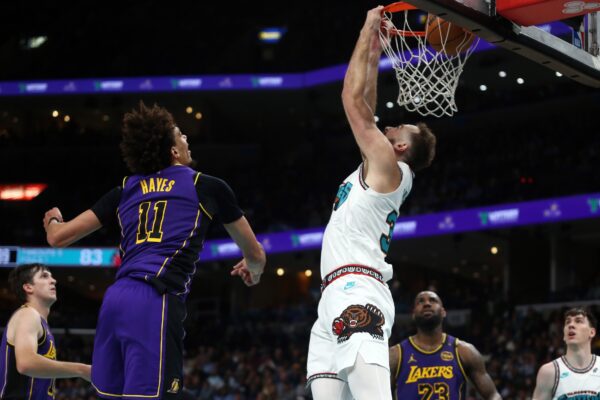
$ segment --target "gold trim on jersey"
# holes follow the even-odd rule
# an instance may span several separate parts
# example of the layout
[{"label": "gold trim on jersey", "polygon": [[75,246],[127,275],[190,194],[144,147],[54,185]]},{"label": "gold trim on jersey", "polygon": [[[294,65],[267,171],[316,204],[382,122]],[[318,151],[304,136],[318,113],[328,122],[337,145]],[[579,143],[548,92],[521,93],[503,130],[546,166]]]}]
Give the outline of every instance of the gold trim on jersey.
[{"label": "gold trim on jersey", "polygon": [[124,237],[123,228],[119,212],[119,208],[117,206],[116,214],[118,222],[121,232],[121,239],[119,242],[119,250],[122,255],[123,259],[125,255],[125,252],[123,248],[122,249],[122,244]]},{"label": "gold trim on jersey", "polygon": [[199,205],[202,210],[207,216],[211,221],[213,218],[213,216],[209,213],[208,212],[205,208],[201,202],[199,202]]},{"label": "gold trim on jersey", "polygon": [[31,382],[29,394],[29,398],[27,399],[31,400],[33,391],[33,387],[35,379],[36,378],[31,377]]},{"label": "gold trim on jersey", "polygon": [[[208,217],[211,221],[213,218],[213,216],[209,213],[201,202],[199,202],[199,205],[202,210]],[[199,178],[202,173],[198,171],[194,180],[194,187],[195,187]]]},{"label": "gold trim on jersey", "polygon": [[415,349],[417,351],[423,354],[430,355],[435,353],[442,349],[443,347],[446,343],[447,337],[446,333],[443,333],[443,338],[442,342],[438,347],[431,351],[428,351],[421,348],[416,344],[412,336],[408,338],[410,343]]},{"label": "gold trim on jersey", "polygon": [[159,277],[168,260],[174,258],[185,246],[187,242],[193,235],[197,227],[200,214],[200,209],[198,209],[195,221],[194,226],[187,238],[184,241],[179,249],[177,249],[173,255],[169,257],[165,258],[165,259],[161,267],[157,273],[155,277]]},{"label": "gold trim on jersey", "polygon": [[161,393],[162,379],[163,348],[164,328],[165,312],[166,294],[162,294],[162,314],[161,318],[160,339],[159,365],[158,378],[158,385],[156,394],[152,395],[130,394],[114,394],[101,391],[92,381],[91,383],[95,390],[100,394],[104,396],[115,397],[128,397],[151,398],[159,398]]},{"label": "gold trim on jersey", "polygon": [[468,376],[465,372],[458,349],[458,345],[459,339],[455,337],[454,346],[454,352],[456,357],[457,363],[465,381],[470,381],[469,377]]},{"label": "gold trim on jersey", "polygon": [[38,338],[38,347],[43,345],[45,342],[47,338],[47,334],[46,330],[41,322],[40,323],[42,327],[43,335],[39,340]]},{"label": "gold trim on jersey", "polygon": [[397,379],[399,375],[401,367],[402,359],[402,349],[400,343],[396,345],[398,348],[398,362],[396,368],[396,372],[394,378],[395,379]]}]

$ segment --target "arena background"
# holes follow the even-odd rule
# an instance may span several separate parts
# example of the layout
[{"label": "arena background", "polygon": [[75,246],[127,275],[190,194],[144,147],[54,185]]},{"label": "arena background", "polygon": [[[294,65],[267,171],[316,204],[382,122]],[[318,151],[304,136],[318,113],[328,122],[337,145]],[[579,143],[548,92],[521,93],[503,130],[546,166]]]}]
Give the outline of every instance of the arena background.
[{"label": "arena background", "polygon": [[[396,101],[397,85],[392,71],[381,71],[377,112],[380,126],[425,120],[438,135],[438,154],[433,166],[418,175],[400,217],[408,219],[439,212],[442,220],[453,225],[452,212],[548,199],[548,221],[515,224],[395,240],[388,258],[396,268],[391,285],[398,315],[392,340],[396,342],[412,332],[409,315],[415,293],[425,289],[437,290],[449,311],[445,330],[476,345],[485,357],[489,371],[505,399],[530,399],[538,367],[562,353],[562,310],[573,304],[586,304],[600,312],[600,174],[600,139],[597,114],[600,106],[600,93],[500,48],[475,54],[469,62],[457,91],[458,112],[453,118],[425,119],[385,103]],[[0,247],[46,247],[42,218],[45,210],[58,205],[67,219],[89,207],[128,174],[118,151],[121,116],[142,101],[168,107],[187,138],[200,171],[223,178],[231,185],[256,232],[269,234],[325,227],[338,184],[361,160],[344,115],[340,98],[342,80],[335,78],[325,83],[295,88],[271,88],[91,93],[62,95],[0,92],[0,184],[44,183],[48,187],[31,201],[0,201]],[[348,61],[367,9],[377,4],[368,1],[352,4],[335,1],[322,3],[263,3],[230,10],[224,4],[162,4],[158,2],[136,2],[110,7],[104,4],[3,4],[0,43],[0,89],[8,82],[145,77],[184,77],[237,74],[268,76],[308,73],[329,67],[343,68]],[[190,399],[306,399],[304,373],[308,338],[319,296],[319,249],[269,254],[265,276],[259,287],[247,288],[227,274],[236,258],[201,262],[188,303],[185,388]],[[103,292],[113,279],[115,267],[53,267],[60,294],[49,321],[57,335],[59,359],[90,361],[95,322]],[[94,391],[80,380],[59,381],[57,399],[92,399]],[[109,226],[78,243],[81,248],[116,248],[119,230]],[[0,269],[0,326],[4,326],[17,305],[6,284],[9,266]],[[569,212],[555,199],[583,194],[590,212],[585,218],[561,219]],[[260,42],[258,32],[267,27],[284,28],[278,43]],[[226,232],[215,224],[208,239],[226,238]],[[594,351],[600,355],[600,340],[594,341]]]}]

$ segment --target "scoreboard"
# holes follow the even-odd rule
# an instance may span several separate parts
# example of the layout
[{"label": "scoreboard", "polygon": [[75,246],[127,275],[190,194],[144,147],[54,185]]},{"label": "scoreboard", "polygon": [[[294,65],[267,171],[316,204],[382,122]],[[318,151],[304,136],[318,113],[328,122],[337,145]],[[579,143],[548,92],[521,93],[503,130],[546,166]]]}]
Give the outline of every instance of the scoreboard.
[{"label": "scoreboard", "polygon": [[32,248],[3,246],[5,247],[0,247],[0,267],[5,267],[14,266],[18,264],[37,263],[42,263],[51,266],[76,267],[86,266],[101,267],[115,267],[120,265],[120,258],[118,249],[114,248],[63,248],[59,249],[51,248]]}]

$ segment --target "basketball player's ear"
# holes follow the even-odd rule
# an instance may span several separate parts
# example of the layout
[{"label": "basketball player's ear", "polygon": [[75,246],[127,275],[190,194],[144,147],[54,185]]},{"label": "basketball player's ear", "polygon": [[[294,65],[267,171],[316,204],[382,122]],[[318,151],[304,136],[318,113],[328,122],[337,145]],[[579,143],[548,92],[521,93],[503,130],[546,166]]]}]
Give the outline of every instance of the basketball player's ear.
[{"label": "basketball player's ear", "polygon": [[595,328],[591,328],[590,333],[591,338],[594,338],[596,335],[596,330]]},{"label": "basketball player's ear", "polygon": [[22,287],[24,291],[26,294],[27,295],[33,294],[33,284],[31,283],[24,283]]},{"label": "basketball player's ear", "polygon": [[176,147],[174,146],[172,146],[171,149],[171,154],[173,159],[176,160],[179,158],[179,153]]},{"label": "basketball player's ear", "polygon": [[444,310],[446,309],[442,307],[442,317],[445,318],[446,318],[447,314],[446,310]]}]

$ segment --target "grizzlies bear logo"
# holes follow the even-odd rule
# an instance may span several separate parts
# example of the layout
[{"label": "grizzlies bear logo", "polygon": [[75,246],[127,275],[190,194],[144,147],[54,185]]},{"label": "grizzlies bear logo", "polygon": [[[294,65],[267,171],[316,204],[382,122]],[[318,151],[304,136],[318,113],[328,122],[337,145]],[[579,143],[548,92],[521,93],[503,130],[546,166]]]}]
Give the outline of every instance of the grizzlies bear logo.
[{"label": "grizzlies bear logo", "polygon": [[365,306],[359,305],[351,305],[344,310],[339,317],[335,318],[332,324],[333,333],[337,336],[338,343],[342,343],[350,338],[354,333],[363,332],[369,333],[374,338],[383,340],[383,332],[382,327],[385,322],[384,316],[380,309],[370,303]]}]

